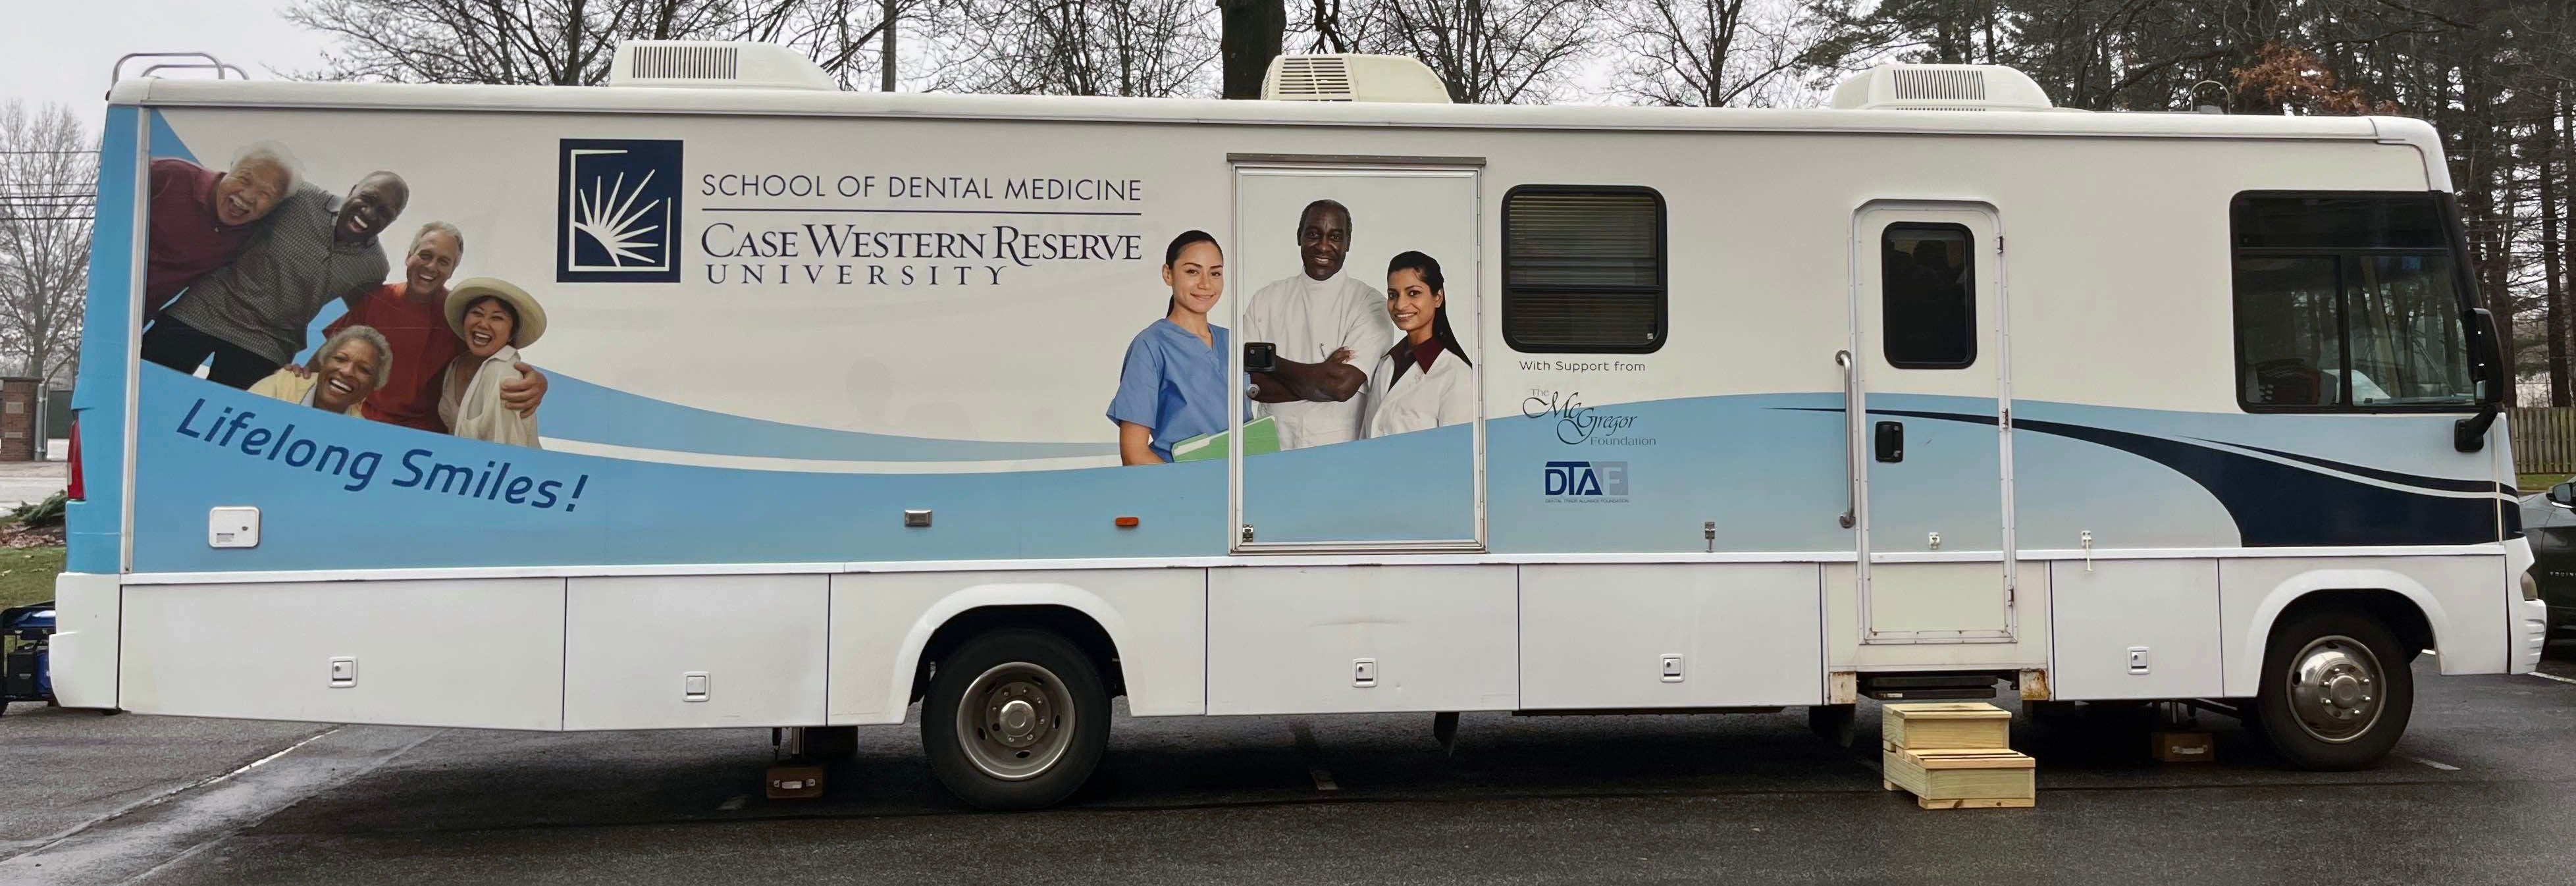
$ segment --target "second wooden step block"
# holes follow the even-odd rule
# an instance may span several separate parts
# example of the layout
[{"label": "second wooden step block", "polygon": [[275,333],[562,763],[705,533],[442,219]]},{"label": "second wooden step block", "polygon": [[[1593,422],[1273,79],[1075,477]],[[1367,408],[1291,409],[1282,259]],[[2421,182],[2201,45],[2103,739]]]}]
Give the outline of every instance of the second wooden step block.
[{"label": "second wooden step block", "polygon": [[1922,809],[1958,808],[2029,807],[2035,804],[2035,761],[2027,755],[2001,748],[1965,748],[1909,749],[1889,743],[1883,746],[1883,786],[1890,790],[1904,790],[1913,794]]}]

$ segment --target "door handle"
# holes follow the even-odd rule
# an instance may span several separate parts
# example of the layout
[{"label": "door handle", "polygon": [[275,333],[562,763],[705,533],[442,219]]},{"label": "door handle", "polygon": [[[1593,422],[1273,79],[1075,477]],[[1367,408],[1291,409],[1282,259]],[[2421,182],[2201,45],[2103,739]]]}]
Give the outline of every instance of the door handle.
[{"label": "door handle", "polygon": [[1902,422],[1892,421],[1877,422],[1875,429],[1875,460],[1884,463],[1895,463],[1904,461],[1904,430]]},{"label": "door handle", "polygon": [[1862,468],[1856,452],[1859,437],[1861,397],[1856,376],[1856,361],[1850,351],[1837,351],[1834,360],[1844,377],[1844,414],[1846,419],[1844,431],[1847,507],[1837,520],[1841,528],[1850,529],[1856,525],[1857,494]]}]

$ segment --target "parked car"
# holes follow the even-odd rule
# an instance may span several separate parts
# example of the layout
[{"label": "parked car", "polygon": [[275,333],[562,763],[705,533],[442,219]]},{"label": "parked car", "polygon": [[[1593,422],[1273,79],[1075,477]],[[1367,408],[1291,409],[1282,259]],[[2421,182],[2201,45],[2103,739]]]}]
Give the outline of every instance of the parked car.
[{"label": "parked car", "polygon": [[2532,571],[2538,582],[2541,595],[2547,606],[2552,634],[2576,627],[2576,480],[2557,484],[2521,500],[2523,527],[2536,559]]}]

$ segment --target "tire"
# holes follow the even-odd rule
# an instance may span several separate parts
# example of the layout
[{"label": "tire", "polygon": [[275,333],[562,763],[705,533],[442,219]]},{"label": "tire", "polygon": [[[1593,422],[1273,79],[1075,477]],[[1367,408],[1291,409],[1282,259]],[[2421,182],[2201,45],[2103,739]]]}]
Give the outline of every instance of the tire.
[{"label": "tire", "polygon": [[1087,655],[1060,636],[1036,629],[1010,628],[978,635],[939,661],[924,703],[922,729],[925,754],[935,777],[954,796],[975,807],[994,810],[1043,808],[1061,802],[1087,782],[1105,751],[1109,730],[1109,701],[1097,669]]},{"label": "tire", "polygon": [[2277,626],[2268,645],[2254,710],[2255,732],[2293,765],[2310,770],[2352,770],[2371,766],[2388,754],[2402,735],[2410,719],[2413,697],[2410,655],[2381,622],[2360,613],[2331,609],[2303,612]]}]

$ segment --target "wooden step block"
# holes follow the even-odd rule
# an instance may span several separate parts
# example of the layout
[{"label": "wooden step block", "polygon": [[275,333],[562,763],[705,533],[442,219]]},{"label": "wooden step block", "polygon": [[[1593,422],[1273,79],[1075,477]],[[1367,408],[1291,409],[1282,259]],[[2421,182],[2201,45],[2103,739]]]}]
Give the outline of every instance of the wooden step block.
[{"label": "wooden step block", "polygon": [[1921,808],[1980,808],[2033,806],[2035,797],[2035,761],[2028,756],[2002,748],[1913,749],[1888,746],[1882,758],[1883,786],[1892,791],[1901,789],[1914,794]]},{"label": "wooden step block", "polygon": [[2151,734],[2153,758],[2160,762],[2171,763],[2205,763],[2214,761],[2214,746],[2212,734],[2204,730],[2158,730]]},{"label": "wooden step block", "polygon": [[1903,749],[2009,748],[2010,713],[1983,702],[1892,704],[1884,706],[1882,728],[1884,742]]}]

